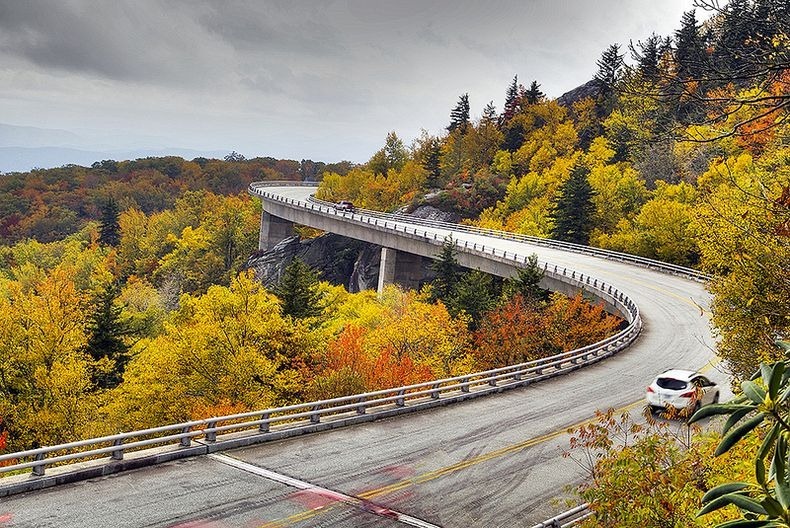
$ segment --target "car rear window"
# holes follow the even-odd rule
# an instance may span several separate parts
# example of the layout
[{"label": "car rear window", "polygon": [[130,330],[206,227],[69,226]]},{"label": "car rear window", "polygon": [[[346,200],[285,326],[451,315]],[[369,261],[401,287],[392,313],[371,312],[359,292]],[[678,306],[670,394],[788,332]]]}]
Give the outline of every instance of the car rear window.
[{"label": "car rear window", "polygon": [[688,384],[684,381],[671,378],[663,377],[665,378],[659,377],[656,382],[659,387],[664,389],[673,390],[682,390],[687,388]]}]

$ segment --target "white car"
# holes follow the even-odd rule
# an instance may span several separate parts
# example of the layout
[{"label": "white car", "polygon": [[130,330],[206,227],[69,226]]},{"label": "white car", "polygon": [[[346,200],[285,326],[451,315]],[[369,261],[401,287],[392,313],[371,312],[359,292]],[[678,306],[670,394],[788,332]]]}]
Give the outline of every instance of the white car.
[{"label": "white car", "polygon": [[646,389],[646,399],[652,410],[657,412],[665,409],[674,408],[680,410],[689,409],[689,411],[711,403],[718,403],[720,392],[716,384],[698,372],[678,369],[670,369],[659,375]]},{"label": "white car", "polygon": [[355,208],[352,202],[343,200],[342,200],[334,204],[334,208],[338,211],[343,211],[354,212]]}]

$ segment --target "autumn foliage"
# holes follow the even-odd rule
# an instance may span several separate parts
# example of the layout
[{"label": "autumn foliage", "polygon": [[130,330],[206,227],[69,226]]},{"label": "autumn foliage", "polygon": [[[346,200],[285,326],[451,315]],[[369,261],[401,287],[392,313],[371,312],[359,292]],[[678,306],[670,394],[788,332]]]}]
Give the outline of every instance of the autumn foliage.
[{"label": "autumn foliage", "polygon": [[605,312],[601,305],[591,305],[580,293],[572,298],[554,294],[546,306],[536,303],[528,303],[518,294],[507,303],[489,312],[474,337],[475,347],[473,354],[481,367],[486,369],[524,362],[585,346],[613,334],[621,323],[621,319]]}]

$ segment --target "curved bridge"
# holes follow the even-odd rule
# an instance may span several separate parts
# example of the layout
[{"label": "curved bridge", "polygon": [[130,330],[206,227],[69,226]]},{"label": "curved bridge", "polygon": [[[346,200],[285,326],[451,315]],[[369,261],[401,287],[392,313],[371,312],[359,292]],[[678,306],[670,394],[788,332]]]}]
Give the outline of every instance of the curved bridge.
[{"label": "curved bridge", "polygon": [[[537,253],[549,288],[571,292],[581,288],[623,315],[630,324],[620,334],[596,345],[543,360],[435,382],[331,400],[193,422],[1,456],[0,462],[14,460],[14,469],[34,472],[1,480],[0,496],[139,468],[123,475],[9,497],[0,502],[0,526],[5,514],[18,522],[12,526],[38,526],[46,520],[62,526],[104,525],[144,526],[206,521],[221,526],[398,526],[495,526],[532,525],[563,508],[549,502],[584,474],[575,463],[558,455],[567,444],[564,430],[589,418],[595,409],[634,406],[655,374],[670,367],[703,368],[713,357],[713,344],[705,309],[709,300],[698,272],[635,257],[552,241],[366,211],[344,212],[310,199],[311,187],[268,183],[250,185],[250,193],[263,199],[262,247],[288,235],[292,221],[384,246],[382,273],[387,274],[387,257],[396,261],[401,253],[433,258],[450,235],[456,245],[461,265],[508,277],[530,254]],[[116,511],[84,506],[104,496],[128,515],[119,517]],[[477,397],[538,382],[525,390],[511,390],[485,399]],[[228,455],[216,454],[173,462],[194,455],[216,453],[238,447]],[[281,443],[252,444],[299,435]],[[371,422],[355,428],[336,427],[358,422]],[[397,416],[415,409],[425,410],[405,418]],[[79,463],[50,468],[46,465],[73,461]],[[461,406],[445,403],[476,398]],[[580,368],[572,377],[557,375]],[[629,345],[627,352],[612,355]]]}]

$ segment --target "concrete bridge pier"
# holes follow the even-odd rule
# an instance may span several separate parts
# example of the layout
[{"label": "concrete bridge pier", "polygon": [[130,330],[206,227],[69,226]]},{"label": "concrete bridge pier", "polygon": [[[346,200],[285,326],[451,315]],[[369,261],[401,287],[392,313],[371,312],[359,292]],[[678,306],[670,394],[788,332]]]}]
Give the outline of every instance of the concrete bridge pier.
[{"label": "concrete bridge pier", "polygon": [[294,223],[279,217],[272,215],[264,210],[261,216],[261,226],[259,238],[259,250],[268,250],[284,239],[291,237],[295,235],[294,229]]},{"label": "concrete bridge pier", "polygon": [[377,292],[381,294],[385,286],[394,283],[409,289],[418,289],[425,278],[422,264],[423,256],[412,254],[385,247],[382,246],[378,280]]}]

